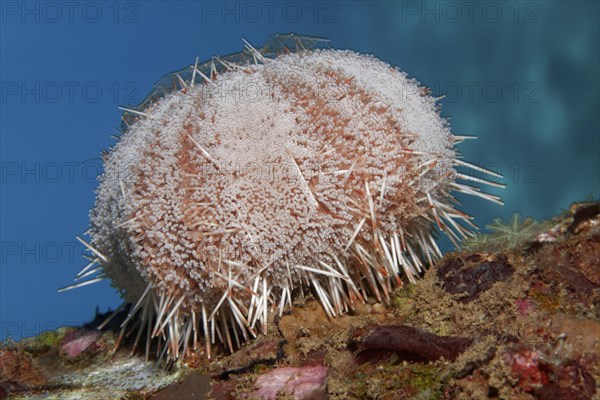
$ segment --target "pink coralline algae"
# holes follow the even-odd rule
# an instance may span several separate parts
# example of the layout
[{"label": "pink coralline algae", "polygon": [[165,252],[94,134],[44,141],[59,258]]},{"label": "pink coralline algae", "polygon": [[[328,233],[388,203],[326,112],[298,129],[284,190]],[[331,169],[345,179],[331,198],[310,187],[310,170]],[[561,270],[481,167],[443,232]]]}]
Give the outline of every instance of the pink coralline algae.
[{"label": "pink coralline algae", "polygon": [[523,388],[526,392],[532,392],[535,388],[548,383],[549,379],[547,371],[546,371],[538,353],[533,351],[524,351],[519,353],[505,355],[505,360],[511,367],[514,376],[519,378],[518,385]]},{"label": "pink coralline algae", "polygon": [[101,336],[101,332],[94,330],[77,330],[66,334],[61,343],[60,349],[60,353],[70,358],[75,358],[77,357],[87,350],[93,348],[97,341]]},{"label": "pink coralline algae", "polygon": [[519,313],[521,316],[525,316],[529,314],[535,307],[534,303],[528,299],[518,299],[514,301]]},{"label": "pink coralline algae", "polygon": [[318,366],[296,367],[286,367],[276,368],[269,372],[258,377],[256,384],[257,389],[255,395],[263,399],[269,400],[277,398],[278,394],[286,393],[291,395],[293,399],[300,400],[310,400],[326,399],[325,382],[327,375],[328,367],[317,365]]}]

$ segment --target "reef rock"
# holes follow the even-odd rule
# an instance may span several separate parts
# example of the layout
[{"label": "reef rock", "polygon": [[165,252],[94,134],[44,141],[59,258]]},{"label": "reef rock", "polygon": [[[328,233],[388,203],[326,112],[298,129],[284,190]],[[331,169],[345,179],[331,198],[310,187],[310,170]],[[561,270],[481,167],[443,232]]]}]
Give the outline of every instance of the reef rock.
[{"label": "reef rock", "polygon": [[[215,347],[209,360],[203,346],[189,347],[186,364],[155,362],[156,347],[152,345],[148,363],[141,344],[132,354],[136,335],[124,336],[120,349],[112,351],[119,336],[119,326],[128,313],[124,310],[101,332],[95,330],[102,318],[79,329],[65,328],[16,343],[5,342],[0,349],[0,398],[21,399],[97,399],[116,398],[139,399],[220,399],[387,399],[410,398],[447,399],[595,399],[600,394],[600,203],[576,203],[562,215],[544,222],[515,218],[506,227],[496,220],[492,237],[478,236],[461,250],[448,254],[415,284],[406,284],[390,293],[391,304],[381,304],[369,299],[345,315],[330,319],[309,291],[299,295],[291,312],[268,317],[268,335],[249,341],[231,355],[224,347]],[[138,343],[146,343],[143,334]]]}]

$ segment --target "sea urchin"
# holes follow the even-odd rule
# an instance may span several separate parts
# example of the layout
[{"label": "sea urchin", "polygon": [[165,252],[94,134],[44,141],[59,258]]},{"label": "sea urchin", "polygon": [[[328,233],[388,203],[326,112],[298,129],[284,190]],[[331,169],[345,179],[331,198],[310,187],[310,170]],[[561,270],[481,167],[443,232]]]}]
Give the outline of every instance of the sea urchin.
[{"label": "sea urchin", "polygon": [[89,250],[91,263],[78,274],[74,288],[109,277],[131,307],[120,333],[136,332],[136,346],[145,331],[147,355],[152,337],[162,342],[162,355],[172,360],[184,357],[190,345],[195,349],[203,336],[206,355],[211,356],[211,343],[222,342],[231,350],[259,332],[266,332],[269,312],[291,307],[294,293],[310,287],[330,317],[343,313],[371,297],[379,301],[388,301],[392,287],[402,285],[401,276],[411,281],[442,255],[433,237],[435,226],[456,242],[476,228],[469,216],[455,209],[452,191],[467,193],[500,203],[500,199],[456,179],[501,185],[457,171],[462,167],[499,177],[495,173],[462,161],[453,146],[467,137],[452,135],[435,99],[418,82],[376,58],[347,51],[319,48],[317,40],[290,35],[277,35],[259,51],[247,43],[244,52],[204,63],[171,75],[175,86],[171,91],[162,86],[138,108],[124,110],[128,126],[118,143],[105,157],[105,165],[91,219]]}]

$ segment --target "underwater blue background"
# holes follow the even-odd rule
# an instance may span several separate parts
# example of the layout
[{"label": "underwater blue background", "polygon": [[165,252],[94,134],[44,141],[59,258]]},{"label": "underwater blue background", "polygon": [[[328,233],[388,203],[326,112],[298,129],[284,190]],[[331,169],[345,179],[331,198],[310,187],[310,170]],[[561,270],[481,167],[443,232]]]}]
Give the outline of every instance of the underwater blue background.
[{"label": "underwater blue background", "polygon": [[93,318],[97,305],[102,313],[119,305],[121,300],[107,281],[64,293],[55,290],[69,284],[86,261],[80,257],[84,248],[74,239],[88,227],[88,212],[94,201],[95,176],[101,171],[100,151],[115,143],[111,136],[121,124],[118,107],[142,101],[155,82],[166,73],[192,64],[198,55],[201,60],[242,50],[242,37],[259,48],[270,34],[291,32],[329,38],[333,48],[346,48],[375,56],[406,71],[438,95],[446,94],[441,114],[449,117],[454,134],[477,135],[479,139],[458,145],[466,160],[503,172],[508,187],[491,192],[501,194],[506,204],[504,208],[480,199],[458,196],[481,228],[497,216],[508,218],[514,211],[537,218],[548,218],[578,199],[598,198],[600,190],[600,61],[599,2],[590,1],[491,2],[335,1],[262,2],[176,1],[69,2],[6,1],[0,2],[1,36],[1,100],[1,232],[0,307],[1,337],[18,339],[67,324],[79,324]]}]

